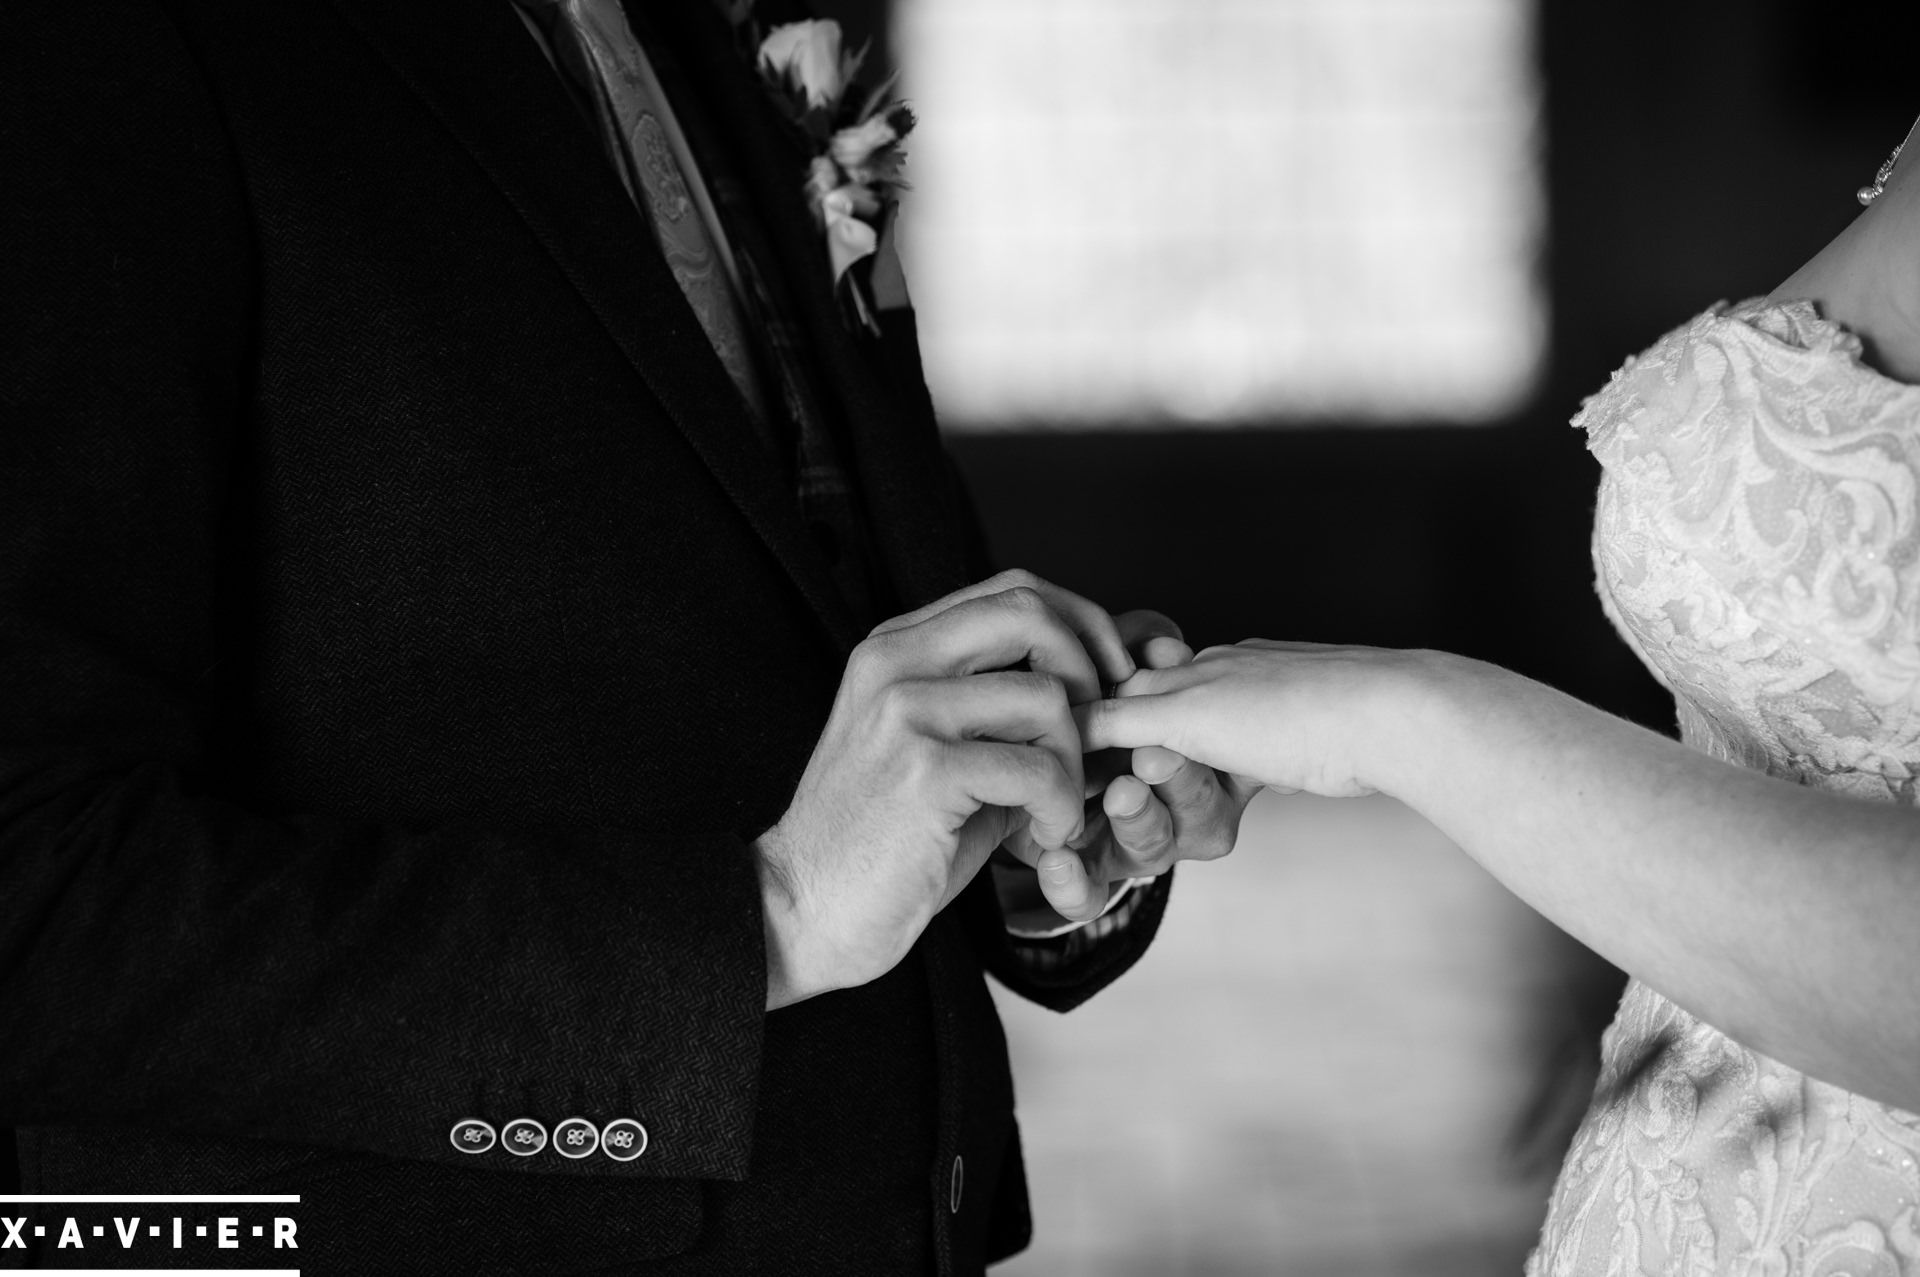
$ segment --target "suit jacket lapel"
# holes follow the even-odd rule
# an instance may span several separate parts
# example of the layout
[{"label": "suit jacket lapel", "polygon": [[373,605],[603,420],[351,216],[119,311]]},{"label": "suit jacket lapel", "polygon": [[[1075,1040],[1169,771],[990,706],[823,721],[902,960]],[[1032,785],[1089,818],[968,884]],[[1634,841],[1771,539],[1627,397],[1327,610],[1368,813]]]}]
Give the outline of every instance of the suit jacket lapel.
[{"label": "suit jacket lapel", "polygon": [[[645,17],[672,40],[717,126],[738,151],[740,176],[763,215],[783,272],[827,384],[820,389],[844,414],[853,465],[886,569],[905,606],[916,606],[955,588],[965,580],[965,555],[954,510],[946,499],[949,483],[936,425],[924,392],[901,394],[882,370],[883,353],[873,339],[854,330],[834,295],[824,243],[805,204],[802,185],[809,156],[779,121],[744,51],[735,47],[731,32],[708,0],[624,0],[631,11],[645,4]],[[917,369],[901,371],[917,381]]]},{"label": "suit jacket lapel", "polygon": [[678,428],[793,580],[842,651],[858,640],[857,628],[776,467],[767,456],[738,396],[641,218],[508,0],[477,4],[440,0],[332,0],[467,150],[535,235]]}]

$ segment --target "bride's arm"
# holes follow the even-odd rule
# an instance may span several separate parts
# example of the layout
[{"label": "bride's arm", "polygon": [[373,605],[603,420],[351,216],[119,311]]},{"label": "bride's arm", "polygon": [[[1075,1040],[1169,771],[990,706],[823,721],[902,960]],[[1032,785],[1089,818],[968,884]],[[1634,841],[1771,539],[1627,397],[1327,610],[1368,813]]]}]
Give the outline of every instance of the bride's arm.
[{"label": "bride's arm", "polygon": [[1162,744],[1205,763],[1282,788],[1337,795],[1384,791],[1421,813],[1524,900],[1604,956],[1743,1043],[1817,1077],[1910,1111],[1920,1111],[1920,813],[1902,806],[1841,798],[1719,761],[1505,670],[1441,653],[1261,644],[1211,650],[1182,670],[1147,672],[1125,690],[1144,694],[1089,707],[1083,726],[1087,748]]}]

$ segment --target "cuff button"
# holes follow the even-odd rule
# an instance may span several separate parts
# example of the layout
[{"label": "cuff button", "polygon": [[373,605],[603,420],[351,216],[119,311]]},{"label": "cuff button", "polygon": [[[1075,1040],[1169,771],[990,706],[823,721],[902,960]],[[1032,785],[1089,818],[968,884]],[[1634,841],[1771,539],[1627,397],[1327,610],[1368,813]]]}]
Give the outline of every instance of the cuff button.
[{"label": "cuff button", "polygon": [[564,1157],[577,1160],[591,1156],[600,1146],[600,1132],[592,1122],[580,1117],[574,1117],[561,1122],[553,1130],[554,1149]]},{"label": "cuff button", "polygon": [[613,1160],[624,1162],[635,1160],[645,1152],[649,1142],[648,1132],[642,1124],[632,1118],[618,1118],[606,1124],[600,1133],[602,1151]]},{"label": "cuff button", "polygon": [[507,1151],[519,1156],[529,1156],[539,1153],[547,1144],[548,1136],[545,1127],[536,1120],[529,1118],[520,1118],[507,1123],[501,1130],[501,1140]]},{"label": "cuff button", "polygon": [[457,1151],[467,1154],[482,1154],[493,1148],[496,1142],[496,1133],[493,1126],[481,1119],[469,1118],[456,1123],[450,1130],[450,1141]]}]

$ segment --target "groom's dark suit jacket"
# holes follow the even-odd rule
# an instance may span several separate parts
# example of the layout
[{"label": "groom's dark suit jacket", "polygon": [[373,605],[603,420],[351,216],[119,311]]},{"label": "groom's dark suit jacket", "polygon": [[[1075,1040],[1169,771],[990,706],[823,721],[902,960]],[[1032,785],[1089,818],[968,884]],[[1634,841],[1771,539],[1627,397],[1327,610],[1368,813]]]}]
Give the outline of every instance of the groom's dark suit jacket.
[{"label": "groom's dark suit jacket", "polygon": [[[506,0],[131,0],[20,7],[0,48],[0,1122],[17,1126],[24,1188],[40,1192],[294,1192],[307,1271],[967,1272],[1022,1244],[1029,1229],[1004,1044],[981,969],[1060,1009],[1117,975],[1151,936],[1161,892],[1120,937],[1042,977],[1014,961],[989,890],[978,882],[887,978],[767,1016],[756,877],[746,842],[783,812],[864,623],[839,599],[829,561],[596,141]],[[760,214],[874,530],[889,612],[920,604],[969,579],[969,517],[940,450],[905,311],[874,341],[843,322],[799,188],[803,164],[707,0],[650,5]],[[638,1118],[651,1142],[634,1161],[456,1152],[454,1122]],[[43,1261],[99,1264],[99,1250],[49,1252]]]}]

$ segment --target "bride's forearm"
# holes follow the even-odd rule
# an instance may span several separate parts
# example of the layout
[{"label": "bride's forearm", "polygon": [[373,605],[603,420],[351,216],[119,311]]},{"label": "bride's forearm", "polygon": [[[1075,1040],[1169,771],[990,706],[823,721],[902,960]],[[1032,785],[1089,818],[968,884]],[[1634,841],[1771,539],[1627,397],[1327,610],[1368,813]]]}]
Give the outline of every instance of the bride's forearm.
[{"label": "bride's forearm", "polygon": [[1381,751],[1380,787],[1419,811],[1524,900],[1606,957],[1737,1039],[1812,1075],[1909,1110],[1920,1111],[1920,813],[1892,805],[1845,799],[1726,764],[1516,675],[1478,662],[1436,654],[1422,664],[1397,740]]}]

